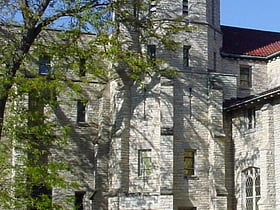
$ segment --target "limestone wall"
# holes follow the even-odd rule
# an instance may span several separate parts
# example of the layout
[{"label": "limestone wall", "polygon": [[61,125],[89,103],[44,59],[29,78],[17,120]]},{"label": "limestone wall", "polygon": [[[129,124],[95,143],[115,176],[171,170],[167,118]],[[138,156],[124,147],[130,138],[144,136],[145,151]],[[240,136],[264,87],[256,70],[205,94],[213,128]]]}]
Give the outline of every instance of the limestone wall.
[{"label": "limestone wall", "polygon": [[278,56],[277,58],[270,60],[267,64],[268,82],[267,80],[270,89],[271,88],[278,87],[280,83],[280,76],[279,72],[280,60]]}]

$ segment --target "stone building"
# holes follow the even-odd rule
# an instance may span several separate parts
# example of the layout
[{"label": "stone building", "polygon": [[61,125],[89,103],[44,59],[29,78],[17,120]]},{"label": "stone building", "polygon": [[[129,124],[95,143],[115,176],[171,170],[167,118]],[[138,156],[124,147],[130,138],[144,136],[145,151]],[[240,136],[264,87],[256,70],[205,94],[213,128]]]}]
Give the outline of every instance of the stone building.
[{"label": "stone building", "polygon": [[264,210],[280,208],[280,187],[278,182],[280,170],[276,164],[278,156],[277,151],[280,136],[279,131],[279,83],[280,78],[278,70],[279,63],[280,37],[279,33],[238,28],[220,25],[220,4],[219,0],[211,1],[184,0],[175,2],[165,1],[157,2],[155,11],[160,18],[175,15],[184,15],[188,24],[196,28],[191,32],[182,32],[175,37],[182,45],[173,53],[167,53],[153,42],[147,46],[147,50],[152,50],[156,56],[166,59],[179,72],[175,78],[157,77],[151,79],[146,87],[142,89],[130,83],[113,84],[110,90],[113,128],[110,132],[111,138],[98,144],[99,155],[103,157],[99,161],[97,152],[97,161],[93,205],[93,209],[120,209],[124,210],[141,209],[181,210],[206,209],[237,209]]},{"label": "stone building", "polygon": [[222,26],[221,28],[224,35],[223,40],[223,49],[221,53],[222,57],[223,69],[225,72],[232,73],[237,76],[237,81],[236,88],[237,98],[224,102],[224,127],[227,135],[225,155],[226,161],[226,174],[228,197],[228,209],[279,209],[279,189],[278,178],[279,170],[277,162],[278,157],[279,125],[279,74],[278,70],[279,66],[279,42],[280,34],[271,32]]},{"label": "stone building", "polygon": [[[72,173],[66,174],[65,179],[81,182],[79,191],[71,189],[64,191],[53,189],[52,197],[58,200],[68,196],[75,196],[76,204],[80,205],[80,209],[137,210],[143,209],[160,210],[242,210],[265,210],[280,209],[280,167],[277,161],[280,157],[278,150],[280,146],[280,77],[278,69],[280,65],[280,33],[239,28],[220,25],[220,0],[184,0],[180,1],[160,0],[152,6],[156,17],[165,18],[183,15],[186,23],[194,29],[190,32],[182,31],[174,37],[182,44],[175,52],[167,52],[153,40],[146,46],[149,54],[169,61],[169,65],[179,73],[173,78],[156,75],[148,80],[145,88],[137,86],[129,80],[113,81],[102,87],[93,83],[85,87],[84,92],[87,97],[87,105],[76,99],[62,105],[55,113],[62,124],[70,124],[73,130],[70,136],[72,140],[68,147],[53,154],[55,159],[68,161],[73,167]],[[102,95],[92,93],[99,88],[103,90]]]}]

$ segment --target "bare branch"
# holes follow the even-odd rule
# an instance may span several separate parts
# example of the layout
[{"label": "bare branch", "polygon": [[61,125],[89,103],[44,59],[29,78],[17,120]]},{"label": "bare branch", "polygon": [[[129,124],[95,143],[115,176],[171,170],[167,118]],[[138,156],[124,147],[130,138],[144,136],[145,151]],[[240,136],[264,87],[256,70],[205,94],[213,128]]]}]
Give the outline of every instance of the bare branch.
[{"label": "bare branch", "polygon": [[36,11],[36,16],[41,17],[47,8],[51,0],[44,0],[40,5],[37,12]]},{"label": "bare branch", "polygon": [[27,27],[31,27],[30,26],[33,21],[32,18],[33,14],[32,11],[31,11],[27,0],[20,0],[19,3],[20,11],[21,9],[24,21],[24,23]]},{"label": "bare branch", "polygon": [[41,23],[37,26],[43,28],[44,27],[52,23],[62,17],[69,16],[78,16],[76,15],[87,10],[90,8],[100,7],[104,6],[104,7],[109,5],[109,3],[105,3],[91,2],[91,1],[86,4],[85,4],[79,8],[73,8],[63,11],[52,16],[48,17],[41,21]]}]

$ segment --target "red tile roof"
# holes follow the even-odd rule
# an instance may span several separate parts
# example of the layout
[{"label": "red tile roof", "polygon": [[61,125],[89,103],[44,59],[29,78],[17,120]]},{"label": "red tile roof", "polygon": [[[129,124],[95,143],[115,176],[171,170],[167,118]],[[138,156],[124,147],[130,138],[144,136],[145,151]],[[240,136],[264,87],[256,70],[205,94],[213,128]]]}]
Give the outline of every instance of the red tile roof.
[{"label": "red tile roof", "polygon": [[231,55],[255,56],[264,58],[272,55],[279,52],[280,54],[280,33],[274,32],[265,31],[249,29],[233,27],[229,26],[220,26],[223,34],[223,44],[222,53],[225,55]]}]

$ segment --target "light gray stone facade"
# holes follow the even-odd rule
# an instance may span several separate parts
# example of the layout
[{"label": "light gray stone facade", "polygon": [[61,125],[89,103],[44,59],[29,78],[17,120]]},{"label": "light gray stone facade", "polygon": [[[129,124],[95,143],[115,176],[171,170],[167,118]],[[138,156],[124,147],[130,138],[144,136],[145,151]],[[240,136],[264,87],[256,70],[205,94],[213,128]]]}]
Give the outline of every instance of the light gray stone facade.
[{"label": "light gray stone facade", "polygon": [[[219,23],[219,1],[188,1],[189,7],[188,22],[196,28],[191,33],[183,32],[175,37],[182,43],[180,48],[174,53],[166,52],[158,47],[156,55],[169,61],[171,66],[178,70],[178,75],[173,79],[155,76],[143,90],[131,83],[123,84],[122,88],[117,88],[111,93],[115,96],[114,124],[116,129],[112,131],[112,145],[109,157],[114,166],[108,168],[109,178],[108,195],[103,198],[108,200],[108,209],[219,209],[246,209],[246,174],[260,176],[260,198],[254,198],[259,209],[277,209],[279,193],[277,182],[277,167],[275,163],[277,156],[277,140],[279,136],[277,121],[278,94],[270,95],[269,103],[265,97],[238,106],[226,107],[223,102],[236,98],[244,98],[251,95],[255,95],[279,86],[279,77],[277,73],[278,61],[277,57],[270,60],[246,59],[237,59],[219,56],[222,45],[222,34]],[[159,1],[157,5],[157,12],[159,17],[163,17],[167,14],[177,15],[182,11],[182,2]],[[149,176],[143,177],[139,176],[139,153],[142,149],[150,151],[152,168]],[[252,72],[251,79],[253,85],[249,88],[240,87],[240,66],[250,66]],[[184,150],[194,151],[194,175],[185,175],[184,168]],[[243,124],[245,124],[244,111],[253,106],[256,112],[255,117],[255,128],[247,131]],[[183,45],[190,46],[189,57],[189,67],[185,68],[183,64]]]},{"label": "light gray stone facade", "polygon": [[[189,1],[189,14],[186,18],[195,29],[191,32],[182,32],[175,37],[182,43],[176,52],[167,52],[158,45],[157,50],[157,56],[169,61],[170,65],[179,72],[175,78],[167,78],[156,75],[148,82],[145,88],[139,87],[133,83],[125,82],[119,87],[112,88],[112,95],[114,99],[112,102],[114,123],[109,154],[108,181],[108,194],[102,198],[108,201],[108,209],[187,209],[191,208],[204,209],[227,209],[227,190],[225,184],[225,160],[224,156],[225,136],[223,129],[223,103],[224,97],[229,99],[235,96],[236,90],[235,83],[237,77],[222,71],[221,57],[219,53],[222,42],[222,38],[219,23],[219,1]],[[157,5],[157,17],[168,17],[182,14],[182,2],[159,1]],[[140,160],[139,154],[143,150],[150,151],[151,171],[146,177],[139,174]],[[193,151],[195,164],[193,175],[186,175],[184,171],[184,150]],[[183,45],[190,46],[188,67],[183,66]],[[100,200],[96,199],[95,209],[101,209]],[[127,31],[124,25],[123,31]],[[100,190],[97,185],[96,191]]]},{"label": "light gray stone facade", "polygon": [[[157,57],[165,59],[178,74],[173,78],[154,74],[143,87],[138,85],[129,79],[112,80],[105,85],[91,83],[83,86],[83,92],[87,96],[86,123],[77,123],[77,95],[72,98],[61,96],[60,100],[68,103],[62,103],[55,112],[58,122],[64,125],[71,125],[70,144],[62,150],[53,151],[53,159],[64,161],[72,166],[71,172],[62,175],[68,180],[80,182],[78,191],[86,192],[83,198],[84,209],[89,210],[211,210],[236,210],[251,209],[247,205],[249,199],[246,193],[246,184],[249,176],[254,178],[253,209],[266,210],[280,209],[280,167],[278,163],[280,159],[280,101],[279,94],[280,76],[279,72],[280,60],[278,56],[265,59],[255,59],[247,57],[234,58],[221,55],[220,51],[223,45],[223,36],[220,26],[220,0],[189,0],[186,21],[193,28],[192,32],[181,32],[174,37],[181,44],[175,52],[169,52],[157,46]],[[183,1],[159,0],[157,4],[156,14],[158,18],[175,17],[183,13]],[[240,87],[240,66],[250,66],[252,87]],[[74,196],[77,189],[69,188],[62,190],[53,188],[53,199],[59,201]],[[183,46],[189,46],[189,66],[184,66]],[[191,161],[194,168],[190,168],[185,155],[186,150],[192,154]],[[72,209],[71,205],[65,203],[65,209]],[[227,105],[233,98],[235,103]],[[191,170],[192,174],[187,174],[185,170]],[[260,178],[259,186],[256,178]],[[123,27],[124,32],[129,29]],[[255,192],[259,190],[260,196]]]}]

